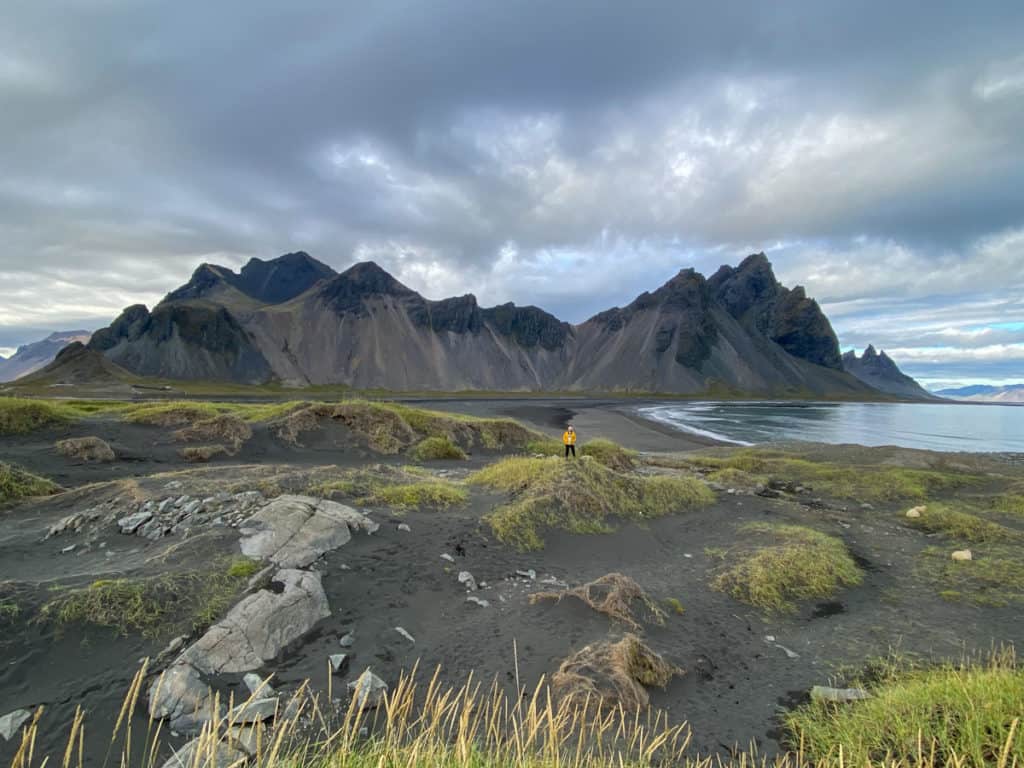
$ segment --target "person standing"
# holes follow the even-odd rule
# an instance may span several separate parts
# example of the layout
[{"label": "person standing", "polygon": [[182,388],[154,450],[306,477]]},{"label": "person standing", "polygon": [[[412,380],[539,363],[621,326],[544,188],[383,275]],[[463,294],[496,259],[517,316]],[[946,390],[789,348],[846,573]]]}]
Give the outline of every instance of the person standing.
[{"label": "person standing", "polygon": [[563,435],[563,443],[565,447],[565,458],[569,458],[570,452],[574,458],[576,457],[575,446],[577,437],[573,426],[570,423]]}]

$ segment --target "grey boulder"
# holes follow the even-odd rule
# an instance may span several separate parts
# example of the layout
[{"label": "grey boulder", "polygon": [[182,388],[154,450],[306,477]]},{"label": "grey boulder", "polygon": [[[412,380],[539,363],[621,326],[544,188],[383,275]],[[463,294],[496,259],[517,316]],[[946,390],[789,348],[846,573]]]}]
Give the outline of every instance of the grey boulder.
[{"label": "grey boulder", "polygon": [[374,709],[382,704],[388,691],[388,685],[371,671],[368,667],[358,679],[348,684],[348,689],[357,708],[361,710]]},{"label": "grey boulder", "polygon": [[330,615],[330,609],[318,573],[283,568],[275,574],[268,588],[249,595],[183,653],[181,658],[205,674],[237,673],[255,670],[277,656],[285,646],[307,633],[320,620]]},{"label": "grey boulder", "polygon": [[228,768],[234,765],[239,765],[248,759],[246,753],[222,741],[212,742],[209,737],[194,739],[186,744],[163,763],[162,768]]},{"label": "grey boulder", "polygon": [[276,715],[278,707],[278,701],[276,697],[271,696],[256,699],[254,698],[236,706],[229,712],[227,718],[228,722],[235,724],[245,724],[259,722],[270,719]]},{"label": "grey boulder", "polygon": [[146,511],[132,514],[118,520],[117,524],[121,533],[128,535],[134,534],[139,527],[151,520],[153,516],[152,512]]},{"label": "grey boulder", "polygon": [[240,542],[241,551],[247,556],[269,560],[282,567],[293,568],[307,566],[324,553],[341,547],[350,540],[353,531],[375,532],[379,525],[350,507],[328,500],[304,496],[282,495],[270,502],[248,520],[240,530],[243,537]]},{"label": "grey boulder", "polygon": [[197,669],[188,663],[179,660],[170,666],[150,687],[148,706],[150,716],[155,719],[168,719],[171,730],[182,732],[193,732],[199,730],[205,722],[214,718],[214,698],[208,686],[203,682]]}]

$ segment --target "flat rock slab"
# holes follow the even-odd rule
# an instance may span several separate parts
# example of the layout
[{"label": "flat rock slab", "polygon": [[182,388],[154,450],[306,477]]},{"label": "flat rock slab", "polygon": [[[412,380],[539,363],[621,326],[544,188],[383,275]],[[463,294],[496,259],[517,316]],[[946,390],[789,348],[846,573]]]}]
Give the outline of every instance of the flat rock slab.
[{"label": "flat rock slab", "polygon": [[213,743],[208,737],[203,739],[196,739],[189,742],[164,762],[162,768],[227,768],[234,765],[240,765],[246,761],[248,757],[246,753],[228,744],[221,742]]},{"label": "flat rock slab", "polygon": [[333,501],[305,496],[283,495],[276,498],[247,520],[241,531],[243,537],[240,542],[241,551],[247,556],[269,560],[284,568],[297,568],[307,566],[323,554],[338,548],[349,542],[353,531],[375,532],[379,525],[355,509]]},{"label": "flat rock slab", "polygon": [[239,673],[255,670],[276,657],[285,646],[304,635],[320,620],[331,614],[319,573],[284,568],[275,574],[268,588],[259,591],[244,599],[181,655],[180,659],[206,674]]}]

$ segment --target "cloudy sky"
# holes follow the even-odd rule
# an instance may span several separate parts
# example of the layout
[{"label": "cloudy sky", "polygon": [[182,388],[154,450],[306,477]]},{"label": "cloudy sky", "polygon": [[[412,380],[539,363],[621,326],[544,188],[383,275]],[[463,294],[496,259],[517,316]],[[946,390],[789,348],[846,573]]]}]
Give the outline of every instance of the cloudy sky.
[{"label": "cloudy sky", "polygon": [[1024,381],[1024,2],[982,2],[604,2],[600,0],[353,2],[78,0],[3,0],[0,17],[0,354],[55,329],[102,327],[127,303],[154,303],[204,261],[234,266],[302,248],[338,269],[370,257],[431,298],[473,291],[485,303],[535,303],[572,322],[630,299],[689,265],[706,272],[764,249],[786,284],[803,284],[826,308],[845,348],[875,343],[925,383]]}]

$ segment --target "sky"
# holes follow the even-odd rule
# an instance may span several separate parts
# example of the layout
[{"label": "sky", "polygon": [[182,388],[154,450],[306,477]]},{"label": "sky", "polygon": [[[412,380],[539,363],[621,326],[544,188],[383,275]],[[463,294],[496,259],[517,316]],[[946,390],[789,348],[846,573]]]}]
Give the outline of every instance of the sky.
[{"label": "sky", "polygon": [[785,285],[804,285],[829,314],[844,350],[874,344],[927,385],[1024,381],[1024,3],[1014,0],[978,3],[803,0],[775,3],[605,2],[601,0],[375,2],[75,0],[4,0],[0,10],[0,355],[58,329],[102,327],[129,303],[155,303],[204,261],[230,266],[301,249],[338,269],[371,258],[430,298],[473,292],[484,303],[533,303],[573,323],[656,287],[686,266],[708,274],[753,252],[766,251]]}]

